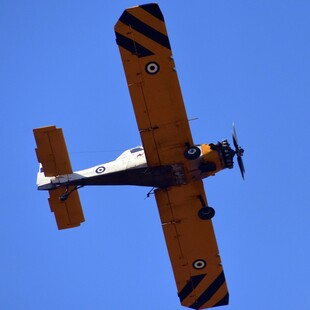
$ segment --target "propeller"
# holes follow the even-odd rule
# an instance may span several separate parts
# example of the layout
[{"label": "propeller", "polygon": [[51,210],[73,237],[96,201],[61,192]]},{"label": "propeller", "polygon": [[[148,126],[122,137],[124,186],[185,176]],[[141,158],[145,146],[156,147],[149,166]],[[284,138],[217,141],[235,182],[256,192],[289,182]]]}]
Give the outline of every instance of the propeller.
[{"label": "propeller", "polygon": [[233,122],[233,127],[232,134],[233,142],[235,149],[235,153],[237,156],[237,160],[242,177],[244,180],[245,170],[243,162],[242,157],[244,153],[244,149],[243,149],[239,146],[236,132],[234,123]]}]

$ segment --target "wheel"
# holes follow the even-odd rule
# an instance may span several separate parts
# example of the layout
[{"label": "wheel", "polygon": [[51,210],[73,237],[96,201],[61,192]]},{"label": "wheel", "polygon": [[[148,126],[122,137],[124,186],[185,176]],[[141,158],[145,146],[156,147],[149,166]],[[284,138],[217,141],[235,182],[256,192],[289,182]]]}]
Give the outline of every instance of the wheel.
[{"label": "wheel", "polygon": [[184,153],[184,157],[189,160],[194,160],[198,158],[199,158],[200,154],[201,154],[201,150],[198,147],[194,146],[192,147],[190,147],[186,149]]},{"label": "wheel", "polygon": [[204,207],[199,210],[198,215],[202,220],[209,220],[213,218],[215,214],[215,210],[211,207]]},{"label": "wheel", "polygon": [[59,197],[59,200],[62,202],[66,201],[69,195],[69,193],[65,193]]}]

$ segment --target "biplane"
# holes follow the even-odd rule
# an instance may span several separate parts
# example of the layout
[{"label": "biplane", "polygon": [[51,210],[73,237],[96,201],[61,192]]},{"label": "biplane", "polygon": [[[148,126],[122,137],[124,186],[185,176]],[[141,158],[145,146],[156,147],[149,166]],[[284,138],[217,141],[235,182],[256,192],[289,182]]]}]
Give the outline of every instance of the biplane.
[{"label": "biplane", "polygon": [[80,187],[95,185],[135,185],[155,188],[154,192],[180,301],[183,306],[198,309],[227,305],[229,296],[220,256],[211,219],[216,212],[209,206],[205,193],[202,180],[226,168],[233,168],[233,160],[236,156],[243,177],[245,172],[242,160],[243,150],[238,144],[236,133],[233,126],[233,142],[235,150],[231,148],[227,140],[215,143],[203,144],[194,144],[180,88],[163,15],[157,4],[146,4],[125,10],[115,25],[116,42],[119,48],[124,69],[141,139],[142,145],[125,151],[115,160],[83,170],[73,172],[62,130],[53,125],[34,129],[34,134],[37,146],[36,153],[40,166],[37,178],[38,190],[47,190],[49,194],[49,205],[56,218],[58,229],[64,229],[79,226],[85,220],[78,193]]}]

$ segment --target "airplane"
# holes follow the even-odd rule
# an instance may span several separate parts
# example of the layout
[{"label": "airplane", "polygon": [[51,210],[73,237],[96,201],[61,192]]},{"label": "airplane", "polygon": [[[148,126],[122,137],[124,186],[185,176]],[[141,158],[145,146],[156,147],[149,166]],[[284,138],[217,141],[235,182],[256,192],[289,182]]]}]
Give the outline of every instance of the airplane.
[{"label": "airplane", "polygon": [[73,172],[70,161],[62,129],[55,126],[40,127],[33,130],[37,146],[36,153],[39,164],[39,171],[37,177],[38,190],[47,190],[49,194],[49,206],[54,213],[59,230],[78,226],[85,221],[78,191],[81,187],[95,185],[132,185],[152,187],[158,208],[162,226],[181,304],[192,309],[204,309],[228,304],[229,296],[224,273],[211,219],[215,213],[214,209],[208,204],[202,180],[223,170],[233,168],[235,155],[243,178],[245,170],[242,158],[244,151],[239,145],[234,125],[233,126],[233,150],[227,140],[205,144],[194,144],[182,96],[163,15],[157,3],[152,3],[126,9],[120,17],[115,26],[116,39],[124,69],[141,139],[142,145],[125,151],[115,160],[83,170]]}]

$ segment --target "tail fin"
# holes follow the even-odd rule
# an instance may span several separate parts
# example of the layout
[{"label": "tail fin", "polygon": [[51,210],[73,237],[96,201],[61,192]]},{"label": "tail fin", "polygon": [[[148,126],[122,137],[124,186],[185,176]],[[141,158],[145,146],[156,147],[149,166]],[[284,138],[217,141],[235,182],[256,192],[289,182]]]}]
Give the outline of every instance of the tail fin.
[{"label": "tail fin", "polygon": [[38,189],[43,190],[47,190],[52,188],[53,187],[51,181],[50,182],[50,177],[46,177],[44,173],[42,164],[40,162],[39,165],[39,170],[37,174],[37,178],[36,182]]},{"label": "tail fin", "polygon": [[38,160],[40,164],[40,169],[37,176],[37,184],[40,185],[40,189],[48,189],[50,195],[49,202],[51,210],[55,215],[56,221],[59,229],[69,228],[78,226],[85,221],[79,197],[77,190],[71,193],[65,201],[62,201],[58,198],[65,193],[67,189],[63,187],[55,189],[51,186],[50,177],[72,173],[72,169],[64,137],[61,129],[54,126],[46,126],[48,127],[37,128],[33,130],[37,145],[36,152]]}]

